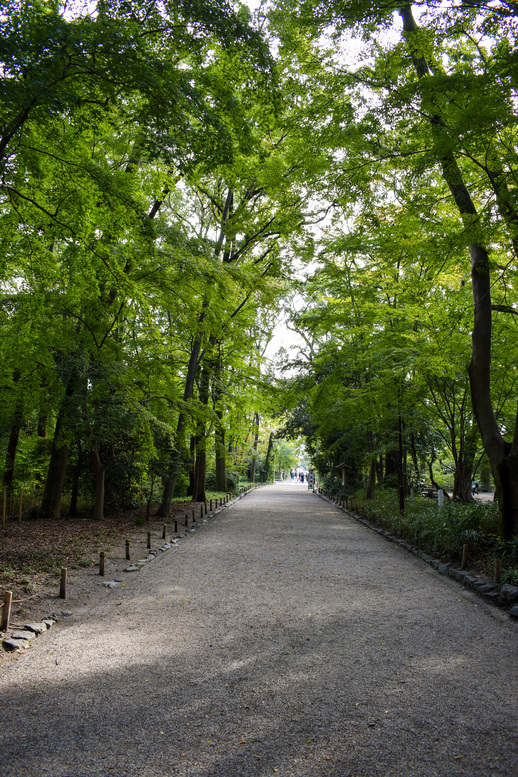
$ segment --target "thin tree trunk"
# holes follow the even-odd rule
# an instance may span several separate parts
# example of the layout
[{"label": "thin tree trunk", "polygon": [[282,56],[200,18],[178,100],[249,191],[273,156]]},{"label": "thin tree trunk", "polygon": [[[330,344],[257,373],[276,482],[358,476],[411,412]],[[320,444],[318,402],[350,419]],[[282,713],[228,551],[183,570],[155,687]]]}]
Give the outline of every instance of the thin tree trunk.
[{"label": "thin tree trunk", "polygon": [[260,418],[258,413],[255,413],[254,418],[254,423],[255,427],[254,436],[253,451],[251,464],[250,471],[250,480],[253,484],[255,482],[257,459],[257,454],[259,435],[259,430]]},{"label": "thin tree trunk", "polygon": [[366,493],[366,499],[372,499],[374,494],[376,478],[376,459],[372,458],[370,462],[369,473],[367,484]]},{"label": "thin tree trunk", "polygon": [[75,518],[78,513],[78,506],[79,486],[83,461],[83,453],[81,443],[82,442],[78,441],[77,450],[78,448],[77,457],[77,461],[73,471],[71,494],[69,513],[70,517]]},{"label": "thin tree trunk", "polygon": [[105,463],[101,462],[98,447],[96,444],[90,452],[93,470],[95,477],[95,496],[93,514],[93,520],[103,520],[104,516],[105,479],[105,474],[107,466],[114,460],[115,457],[113,445],[111,448],[110,456]]}]

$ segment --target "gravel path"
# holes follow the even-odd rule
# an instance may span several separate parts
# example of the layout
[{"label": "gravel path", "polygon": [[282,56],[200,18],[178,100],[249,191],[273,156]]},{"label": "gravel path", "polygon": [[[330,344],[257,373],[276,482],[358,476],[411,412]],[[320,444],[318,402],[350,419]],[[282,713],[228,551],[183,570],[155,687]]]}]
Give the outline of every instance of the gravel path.
[{"label": "gravel path", "polygon": [[276,485],[253,492],[128,579],[126,587],[113,590],[37,639],[37,644],[8,665],[0,681],[0,773],[1,777],[181,776],[212,777],[361,777],[518,776],[517,703],[517,623],[398,547],[391,544],[298,485]]}]

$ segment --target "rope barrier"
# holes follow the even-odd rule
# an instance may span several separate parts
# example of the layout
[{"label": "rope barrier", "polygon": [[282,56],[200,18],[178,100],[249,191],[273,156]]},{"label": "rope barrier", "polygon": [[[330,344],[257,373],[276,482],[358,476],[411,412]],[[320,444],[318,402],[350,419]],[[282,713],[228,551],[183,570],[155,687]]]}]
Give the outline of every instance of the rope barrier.
[{"label": "rope barrier", "polygon": [[52,590],[51,588],[47,588],[40,591],[37,592],[37,593],[23,599],[16,600],[12,599],[12,604],[21,603],[25,602],[42,595]]}]

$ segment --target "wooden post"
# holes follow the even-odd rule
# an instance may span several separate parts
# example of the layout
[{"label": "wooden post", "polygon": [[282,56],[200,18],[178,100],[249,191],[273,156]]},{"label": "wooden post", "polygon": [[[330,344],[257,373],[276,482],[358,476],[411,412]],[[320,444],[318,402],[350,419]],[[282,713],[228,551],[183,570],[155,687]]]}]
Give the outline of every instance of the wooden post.
[{"label": "wooden post", "polygon": [[126,539],[126,560],[130,560],[130,540],[128,539]]},{"label": "wooden post", "polygon": [[466,566],[467,560],[467,551],[468,547],[466,543],[465,545],[464,543],[462,551],[461,570],[464,570]]},{"label": "wooden post", "polygon": [[500,581],[500,559],[495,559],[494,562],[494,585],[498,585]]},{"label": "wooden post", "polygon": [[174,523],[174,533],[178,533],[178,520],[175,520]]},{"label": "wooden post", "polygon": [[200,521],[204,520],[203,519],[204,512],[204,508],[202,504],[200,507]]},{"label": "wooden post", "polygon": [[166,524],[163,525],[162,535],[162,539],[166,539]]},{"label": "wooden post", "polygon": [[192,513],[192,523],[194,524],[196,520],[195,517],[195,511],[193,508]]},{"label": "wooden post", "polygon": [[210,499],[210,512],[212,512],[213,508],[213,501],[214,500]]},{"label": "wooden post", "polygon": [[9,628],[10,617],[11,613],[12,597],[12,592],[7,590],[4,593],[2,616],[0,630],[4,632]]},{"label": "wooden post", "polygon": [[6,523],[6,511],[7,495],[7,491],[5,487],[3,490],[3,496],[2,517],[2,526],[5,527]]},{"label": "wooden post", "polygon": [[22,517],[23,497],[23,491],[24,490],[20,489],[19,496],[19,504],[18,515],[19,523],[23,522],[22,521]]},{"label": "wooden post", "polygon": [[185,526],[188,527],[189,523],[188,515],[186,512],[185,517]]},{"label": "wooden post", "polygon": [[60,589],[59,598],[66,599],[67,574],[67,568],[62,568],[61,570]]},{"label": "wooden post", "polygon": [[99,575],[104,576],[105,574],[105,559],[106,553],[103,551],[100,552]]},{"label": "wooden post", "polygon": [[204,512],[206,516],[208,512],[208,505],[207,500],[205,500],[204,505]]},{"label": "wooden post", "polygon": [[147,549],[151,549],[151,532],[147,532]]}]

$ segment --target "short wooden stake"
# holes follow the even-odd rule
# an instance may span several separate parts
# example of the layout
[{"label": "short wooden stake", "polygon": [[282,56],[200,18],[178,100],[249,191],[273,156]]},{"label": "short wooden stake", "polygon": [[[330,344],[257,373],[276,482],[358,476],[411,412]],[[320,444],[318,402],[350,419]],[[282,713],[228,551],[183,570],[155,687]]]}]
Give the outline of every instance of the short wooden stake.
[{"label": "short wooden stake", "polygon": [[67,574],[67,568],[62,568],[61,571],[60,585],[60,589],[59,598],[66,599]]},{"label": "short wooden stake", "polygon": [[208,504],[207,500],[205,500],[204,505],[204,512],[206,516],[208,512]]},{"label": "short wooden stake", "polygon": [[128,539],[126,539],[126,560],[130,560],[130,540]]},{"label": "short wooden stake", "polygon": [[23,497],[23,492],[24,491],[20,490],[19,495],[19,504],[18,515],[19,523],[23,522],[22,521],[22,517]]},{"label": "short wooden stake", "polygon": [[12,597],[12,592],[7,590],[4,593],[2,615],[0,630],[4,632],[9,628],[10,617],[11,613]]},{"label": "short wooden stake", "polygon": [[187,512],[185,515],[185,525],[187,528],[189,524],[189,520]]},{"label": "short wooden stake", "polygon": [[147,549],[151,549],[151,532],[147,532]]},{"label": "short wooden stake", "polygon": [[100,552],[99,575],[104,576],[105,574],[105,559],[106,553],[103,551]]},{"label": "short wooden stake", "polygon": [[162,539],[166,539],[166,526],[164,523],[162,533]]},{"label": "short wooden stake", "polygon": [[193,508],[192,513],[192,523],[194,524],[196,522],[195,515],[195,511]]},{"label": "short wooden stake", "polygon": [[500,581],[500,559],[495,559],[494,562],[494,585],[498,585]]},{"label": "short wooden stake", "polygon": [[209,500],[210,508],[209,506],[210,512],[212,512],[213,508],[213,500],[211,499]]},{"label": "short wooden stake", "polygon": [[467,562],[467,552],[468,548],[467,544],[464,544],[462,550],[461,570],[464,570],[466,566]]},{"label": "short wooden stake", "polygon": [[200,507],[200,521],[204,520],[203,519],[204,512],[204,508],[202,504]]},{"label": "short wooden stake", "polygon": [[174,533],[178,533],[178,520],[175,520],[174,523]]}]

